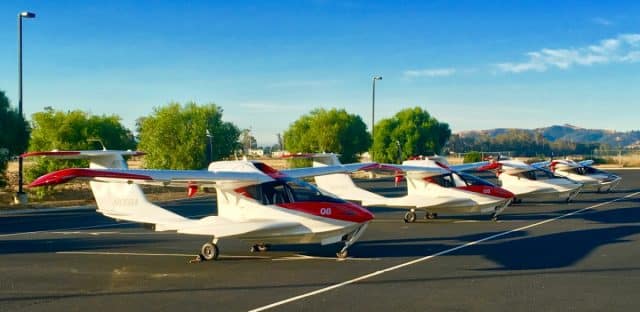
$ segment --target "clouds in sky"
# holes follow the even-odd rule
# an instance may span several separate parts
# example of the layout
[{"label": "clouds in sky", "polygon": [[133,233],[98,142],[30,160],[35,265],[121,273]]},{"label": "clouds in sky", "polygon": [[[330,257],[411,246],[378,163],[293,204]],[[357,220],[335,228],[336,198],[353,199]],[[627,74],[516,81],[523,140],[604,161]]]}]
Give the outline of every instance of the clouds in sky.
[{"label": "clouds in sky", "polygon": [[540,50],[526,53],[528,59],[523,62],[509,62],[496,64],[497,69],[502,72],[515,73],[520,73],[530,71],[544,72],[552,68],[566,69],[576,66],[589,66],[597,64],[618,63],[630,63],[640,61],[640,34],[621,34],[614,38],[601,40],[598,44],[584,47],[563,49],[551,49],[545,48]]},{"label": "clouds in sky", "polygon": [[456,69],[452,68],[437,68],[433,69],[410,70],[405,70],[403,74],[405,78],[410,78],[431,77],[445,77],[454,75],[456,73]]},{"label": "clouds in sky", "polygon": [[591,21],[596,24],[604,26],[609,26],[613,24],[613,22],[607,19],[600,17],[596,17],[591,20]]}]

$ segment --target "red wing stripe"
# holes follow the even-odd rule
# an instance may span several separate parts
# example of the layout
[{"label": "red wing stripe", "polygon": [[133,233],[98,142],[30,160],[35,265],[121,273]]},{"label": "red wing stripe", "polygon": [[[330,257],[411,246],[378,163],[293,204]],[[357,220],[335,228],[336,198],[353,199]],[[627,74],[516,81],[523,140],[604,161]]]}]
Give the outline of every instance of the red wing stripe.
[{"label": "red wing stripe", "polygon": [[133,180],[154,180],[149,176],[119,172],[95,170],[91,169],[75,168],[69,168],[50,173],[42,176],[33,181],[28,187],[34,187],[59,184],[67,182],[75,178],[111,178]]}]

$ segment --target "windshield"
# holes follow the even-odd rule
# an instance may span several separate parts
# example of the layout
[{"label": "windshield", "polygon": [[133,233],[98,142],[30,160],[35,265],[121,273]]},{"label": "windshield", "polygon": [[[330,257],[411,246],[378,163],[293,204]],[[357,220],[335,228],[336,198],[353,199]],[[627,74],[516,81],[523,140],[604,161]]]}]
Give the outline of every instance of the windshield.
[{"label": "windshield", "polygon": [[248,186],[243,189],[243,194],[260,202],[265,205],[298,202],[331,202],[342,203],[344,201],[324,192],[312,185],[303,181],[290,178],[285,178],[274,181],[256,185]]},{"label": "windshield", "polygon": [[480,185],[485,186],[494,186],[493,184],[488,181],[485,180],[474,176],[469,174],[459,173],[460,177],[465,181],[468,186]]},{"label": "windshield", "polygon": [[531,180],[541,180],[556,179],[565,178],[560,176],[556,175],[550,171],[542,169],[533,169],[535,170],[531,170],[518,173],[517,176],[525,178]]},{"label": "windshield", "polygon": [[602,171],[592,167],[585,166],[583,167],[578,167],[572,168],[572,169],[568,171],[575,174],[583,175],[598,174],[602,174],[606,173]]}]

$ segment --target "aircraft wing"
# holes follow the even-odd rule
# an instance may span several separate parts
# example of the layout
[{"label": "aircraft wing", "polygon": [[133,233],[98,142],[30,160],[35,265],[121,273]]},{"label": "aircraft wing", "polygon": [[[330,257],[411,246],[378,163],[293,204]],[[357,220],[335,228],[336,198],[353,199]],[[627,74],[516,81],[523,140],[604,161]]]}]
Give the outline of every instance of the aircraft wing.
[{"label": "aircraft wing", "polygon": [[577,163],[581,164],[579,165],[586,166],[592,166],[594,164],[594,160],[584,160]]},{"label": "aircraft wing", "polygon": [[548,168],[551,164],[551,162],[549,161],[544,161],[540,162],[532,163],[531,166],[537,168]]},{"label": "aircraft wing", "polygon": [[477,162],[464,164],[454,165],[449,165],[449,169],[450,168],[455,171],[461,172],[466,171],[480,171],[481,169],[482,168],[488,164],[490,163],[486,161],[481,161],[483,162]]},{"label": "aircraft wing", "polygon": [[53,172],[42,176],[33,181],[29,186],[32,187],[61,184],[77,178],[94,181],[107,182],[131,183],[148,185],[175,186],[210,185],[222,181],[248,181],[260,183],[274,180],[267,175],[257,172],[212,171],[200,170],[148,170],[140,169],[136,170],[120,169],[98,169],[76,168],[70,168]]},{"label": "aircraft wing", "polygon": [[349,173],[360,170],[367,170],[373,168],[377,168],[378,164],[376,163],[353,163],[351,164],[337,165],[333,165],[317,167],[310,167],[290,169],[280,170],[284,174],[291,177],[296,178],[312,177],[317,176],[333,174],[340,173]]},{"label": "aircraft wing", "polygon": [[262,236],[266,234],[271,234],[280,232],[289,231],[302,226],[300,223],[287,221],[265,220],[256,220],[236,221],[218,216],[211,216],[196,220],[191,220],[170,225],[168,228],[157,228],[157,230],[175,230],[179,233],[198,235],[203,235],[212,236],[220,238],[225,237],[241,237]]},{"label": "aircraft wing", "polygon": [[47,157],[54,157],[60,159],[89,159],[93,157],[97,157],[101,156],[117,154],[124,156],[141,156],[146,154],[140,151],[133,151],[129,150],[125,151],[115,150],[93,150],[71,151],[65,151],[51,150],[53,151],[30,152],[22,154],[21,157],[25,158],[28,157],[40,156]]},{"label": "aircraft wing", "polygon": [[438,175],[445,174],[450,172],[450,170],[444,168],[433,166],[425,166],[407,165],[385,164],[380,164],[379,167],[380,170],[402,172],[408,175],[418,177],[426,177]]}]

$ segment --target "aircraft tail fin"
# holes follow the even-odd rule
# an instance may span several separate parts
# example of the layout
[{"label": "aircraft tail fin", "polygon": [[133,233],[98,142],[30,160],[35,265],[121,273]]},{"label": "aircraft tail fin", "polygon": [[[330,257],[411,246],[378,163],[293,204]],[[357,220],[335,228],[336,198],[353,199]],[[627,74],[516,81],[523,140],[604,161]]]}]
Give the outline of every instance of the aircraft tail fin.
[{"label": "aircraft tail fin", "polygon": [[[91,181],[90,185],[98,207],[97,211],[111,218],[136,222],[154,224],[157,231],[173,229],[174,224],[188,220],[181,216],[149,202],[138,184],[115,183]],[[103,169],[113,168],[118,169],[128,169],[127,164],[123,156],[133,156],[144,155],[144,153],[132,151],[99,150],[91,151],[67,151],[33,152],[22,155],[23,157],[40,156],[63,159],[86,159],[90,161],[90,168]]]}]

